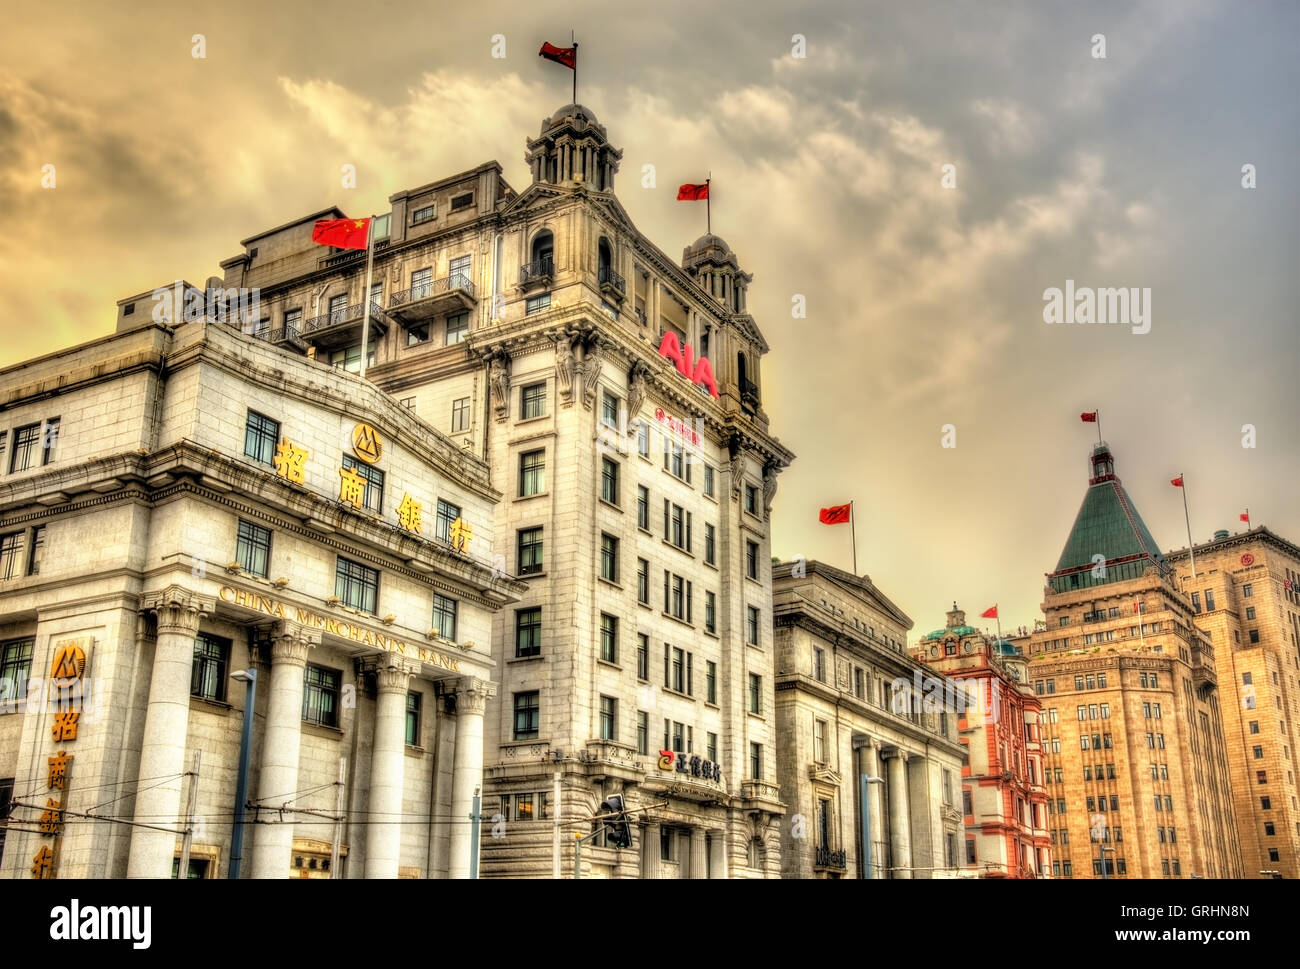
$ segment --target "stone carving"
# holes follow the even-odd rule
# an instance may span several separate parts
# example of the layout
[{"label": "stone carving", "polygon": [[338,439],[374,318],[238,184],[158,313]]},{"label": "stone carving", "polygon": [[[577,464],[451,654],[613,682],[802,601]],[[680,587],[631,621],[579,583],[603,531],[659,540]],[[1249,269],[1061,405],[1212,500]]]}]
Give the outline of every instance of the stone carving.
[{"label": "stone carving", "polygon": [[770,516],[771,507],[778,485],[777,479],[778,467],[771,462],[764,466],[763,489],[764,511],[765,516]]},{"label": "stone carving", "polygon": [[509,406],[509,394],[510,380],[506,365],[506,357],[502,350],[491,357],[489,364],[489,380],[491,399],[495,417],[498,422],[503,422],[507,419]]},{"label": "stone carving", "polygon": [[743,448],[739,437],[733,437],[729,443],[731,488],[733,500],[739,498],[744,467]]},{"label": "stone carving", "polygon": [[633,365],[629,374],[628,421],[628,434],[635,434],[637,430],[637,417],[645,401],[647,394],[647,376],[648,368],[643,362],[637,361]]},{"label": "stone carving", "polygon": [[143,611],[155,614],[157,625],[156,634],[172,634],[193,636],[197,633],[201,620],[212,612],[215,606],[214,601],[182,587],[174,585],[162,591],[146,595],[142,604]]},{"label": "stone carving", "polygon": [[568,405],[572,403],[572,387],[574,360],[572,335],[567,331],[558,331],[552,335],[555,344],[557,389],[563,404]]},{"label": "stone carving", "polygon": [[590,410],[593,404],[603,362],[603,347],[599,337],[593,335],[586,348],[580,368],[580,372],[582,379],[583,394],[582,399],[584,409]]},{"label": "stone carving", "polygon": [[475,677],[463,677],[458,682],[456,692],[456,710],[458,716],[465,714],[483,716],[487,700],[496,694],[485,681]]}]

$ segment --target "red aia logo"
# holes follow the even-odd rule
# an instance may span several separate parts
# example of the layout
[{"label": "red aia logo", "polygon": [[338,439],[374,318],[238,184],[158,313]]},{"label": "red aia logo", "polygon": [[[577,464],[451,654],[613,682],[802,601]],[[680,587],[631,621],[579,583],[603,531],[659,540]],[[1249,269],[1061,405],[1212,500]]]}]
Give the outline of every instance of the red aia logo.
[{"label": "red aia logo", "polygon": [[713,398],[719,397],[713,372],[709,360],[705,357],[701,357],[692,369],[693,348],[690,344],[680,345],[675,332],[669,329],[664,335],[659,348],[659,354],[673,361],[680,373],[695,384],[705,386]]}]

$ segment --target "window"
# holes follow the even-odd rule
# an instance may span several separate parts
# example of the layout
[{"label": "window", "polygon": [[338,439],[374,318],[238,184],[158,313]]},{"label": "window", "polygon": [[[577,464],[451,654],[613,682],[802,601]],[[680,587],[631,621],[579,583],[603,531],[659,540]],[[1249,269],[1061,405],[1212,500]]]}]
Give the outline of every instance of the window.
[{"label": "window", "polygon": [[637,665],[637,677],[641,680],[648,680],[649,648],[649,637],[645,634],[638,634],[637,641],[636,661]]},{"label": "window", "polygon": [[1264,823],[1264,832],[1266,836],[1275,836],[1276,831],[1274,822],[1269,821]]},{"label": "window", "polygon": [[450,201],[450,211],[458,211],[472,206],[473,202],[473,197],[472,193],[467,193],[453,197]]},{"label": "window", "polygon": [[609,458],[602,458],[601,481],[601,497],[604,501],[617,505],[619,501],[619,468],[618,463]]},{"label": "window", "polygon": [[617,720],[616,716],[617,702],[615,698],[602,695],[599,702],[600,738],[604,740],[617,740]]},{"label": "window", "polygon": [[40,435],[40,423],[17,428],[13,431],[13,450],[10,457],[9,473],[24,471],[34,466],[35,455]]},{"label": "window", "polygon": [[346,606],[375,615],[377,605],[377,594],[379,579],[379,571],[340,556],[337,561],[335,594]]},{"label": "window", "polygon": [[692,513],[685,511],[681,506],[671,503],[665,498],[664,505],[664,538],[672,545],[689,553],[691,549],[691,535]]},{"label": "window", "polygon": [[280,425],[276,421],[250,410],[246,418],[245,455],[267,465],[273,465],[276,444],[280,434]]},{"label": "window", "polygon": [[304,689],[302,721],[329,727],[338,727],[338,702],[341,678],[341,672],[311,664],[307,664],[304,677]]},{"label": "window", "polygon": [[747,483],[744,486],[744,507],[746,512],[752,514],[757,515],[757,487]]},{"label": "window", "polygon": [[752,742],[750,744],[750,768],[752,780],[761,780],[763,775],[763,748],[761,744]]},{"label": "window", "polygon": [[751,673],[748,676],[748,712],[754,714],[762,714],[762,702],[761,687],[762,679],[759,674]]},{"label": "window", "polygon": [[465,397],[454,400],[452,405],[451,432],[456,433],[467,431],[470,425],[470,397]]},{"label": "window", "polygon": [[705,496],[710,497],[715,497],[715,473],[714,468],[710,465],[704,464],[704,483],[703,488]]},{"label": "window", "polygon": [[545,450],[536,450],[522,453],[520,457],[519,469],[519,497],[524,497],[536,495],[543,493],[545,489]]},{"label": "window", "polygon": [[344,469],[356,472],[364,480],[363,507],[376,513],[382,513],[383,492],[384,484],[384,472],[356,459],[352,455],[343,454],[342,463]]},{"label": "window", "polygon": [[1249,721],[1249,732],[1252,734],[1259,734],[1259,725],[1258,721]]},{"label": "window", "polygon": [[[714,705],[717,701],[717,664],[713,661],[706,661],[706,702]],[[716,760],[716,757],[710,757],[711,760]]]},{"label": "window", "polygon": [[21,574],[24,532],[18,531],[0,536],[0,579],[8,580]]},{"label": "window", "polygon": [[204,633],[198,633],[194,646],[191,685],[191,695],[206,700],[222,703],[226,701],[227,670],[230,656],[231,641]]},{"label": "window", "polygon": [[1100,706],[1100,713],[1101,719],[1109,719],[1109,703],[1102,703]]},{"label": "window", "polygon": [[541,621],[542,611],[540,607],[516,610],[516,624],[515,635],[516,643],[515,656],[521,658],[540,655],[541,635],[542,625]]},{"label": "window", "polygon": [[648,560],[638,558],[637,563],[637,594],[638,602],[646,605],[650,605],[649,580],[649,564]]},{"label": "window", "polygon": [[645,530],[649,531],[649,491],[647,487],[638,485],[637,510],[637,521],[638,527]]},{"label": "window", "polygon": [[420,721],[422,694],[415,692],[408,692],[406,697],[405,718],[405,743],[409,746],[420,746]]},{"label": "window", "polygon": [[1245,618],[1248,620],[1256,620],[1256,608],[1253,606],[1247,606],[1245,612]]},{"label": "window", "polygon": [[813,646],[813,677],[820,682],[825,682],[825,676],[826,672],[825,663],[825,652],[824,648]]},{"label": "window", "polygon": [[1075,687],[1074,685],[1075,690],[1084,690],[1084,679],[1081,675],[1079,676],[1075,676]]},{"label": "window", "polygon": [[271,542],[271,533],[268,529],[240,519],[238,525],[236,558],[243,570],[249,574],[264,578],[268,577],[269,557]]},{"label": "window", "polygon": [[521,390],[521,419],[525,420],[544,416],[546,411],[546,382],[541,382],[525,386]]},{"label": "window", "polygon": [[674,441],[665,437],[664,466],[670,473],[690,484],[690,456],[685,453],[684,447],[680,442]]},{"label": "window", "polygon": [[542,293],[526,299],[526,315],[532,315],[550,307],[550,293]]},{"label": "window", "polygon": [[709,731],[706,735],[706,759],[717,764],[717,734]]},{"label": "window", "polygon": [[435,219],[435,205],[428,205],[414,210],[412,214],[412,225],[418,225]]},{"label": "window", "polygon": [[601,578],[611,582],[617,582],[619,574],[618,563],[618,554],[619,540],[610,534],[602,533],[601,538]]},{"label": "window", "polygon": [[664,575],[664,586],[665,612],[678,619],[691,623],[692,617],[693,583],[679,575],[673,574],[665,570]]},{"label": "window", "polygon": [[1271,810],[1271,800],[1268,796],[1260,797],[1260,804],[1262,810]]},{"label": "window", "polygon": [[460,313],[447,316],[446,322],[446,332],[445,345],[450,346],[464,341],[469,330],[469,313]]},{"label": "window", "polygon": [[759,646],[760,609],[752,606],[747,606],[747,642],[751,645]]},{"label": "window", "polygon": [[685,669],[685,652],[681,649],[665,644],[665,679],[664,686],[679,693],[685,693],[684,673]]},{"label": "window", "polygon": [[1267,774],[1266,770],[1256,770],[1256,779],[1258,784],[1262,785],[1267,784]]},{"label": "window", "polygon": [[1215,607],[1215,603],[1213,591],[1212,589],[1205,589],[1205,605],[1206,611],[1214,611]]},{"label": "window", "polygon": [[711,565],[716,565],[716,533],[715,526],[709,523],[705,523],[705,538],[704,559],[706,564]]},{"label": "window", "polygon": [[433,607],[433,627],[442,638],[452,641],[456,641],[457,610],[458,604],[456,600],[435,593]]},{"label": "window", "polygon": [[1078,721],[1084,721],[1086,718],[1086,705],[1078,705],[1076,708],[1077,716]]},{"label": "window", "polygon": [[516,693],[513,695],[514,705],[514,715],[513,740],[535,739],[539,736],[540,715],[538,691]]},{"label": "window", "polygon": [[706,591],[705,596],[705,618],[704,623],[706,632],[712,634],[716,634],[716,595],[711,591]]},{"label": "window", "polygon": [[[34,643],[34,639],[29,638],[0,643],[0,705],[5,705],[27,698]],[[0,825],[0,836],[4,828]]]},{"label": "window", "polygon": [[1249,642],[1252,644],[1258,644],[1260,641],[1259,629],[1251,629],[1249,632]]},{"label": "window", "polygon": [[602,395],[601,423],[610,427],[617,427],[620,401],[619,397],[606,390]]},{"label": "window", "polygon": [[648,742],[648,713],[642,711],[638,711],[636,732],[637,740],[637,752],[641,755],[647,755],[649,751]]},{"label": "window", "polygon": [[469,286],[472,260],[470,255],[463,255],[449,260],[449,269],[448,274],[452,286]]},{"label": "window", "polygon": [[757,581],[758,577],[758,557],[759,547],[757,543],[746,540],[746,576]]},{"label": "window", "polygon": [[617,663],[618,651],[617,647],[618,629],[618,618],[602,613],[600,620],[600,658],[604,661],[611,663]]},{"label": "window", "polygon": [[637,419],[637,441],[638,453],[643,457],[648,457],[650,449],[650,427],[648,421],[644,419]]},{"label": "window", "polygon": [[1253,594],[1253,583],[1245,583],[1242,587],[1242,593],[1243,597],[1251,597]]},{"label": "window", "polygon": [[48,465],[57,458],[57,446],[60,427],[60,417],[46,419],[42,445],[42,465]]},{"label": "window", "polygon": [[524,575],[537,574],[543,572],[543,527],[538,527],[519,530],[518,535],[518,575]]}]

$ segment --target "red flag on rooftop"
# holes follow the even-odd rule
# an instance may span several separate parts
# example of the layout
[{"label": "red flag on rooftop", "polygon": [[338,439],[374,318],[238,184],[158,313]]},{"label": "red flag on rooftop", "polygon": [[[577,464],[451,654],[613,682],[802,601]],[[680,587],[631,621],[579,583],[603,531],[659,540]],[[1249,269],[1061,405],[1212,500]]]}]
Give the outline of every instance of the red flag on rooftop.
[{"label": "red flag on rooftop", "polygon": [[313,229],[312,238],[315,243],[346,249],[366,249],[368,245],[370,218],[362,219],[323,219],[316,222]]},{"label": "red flag on rooftop", "polygon": [[709,182],[699,184],[683,184],[679,188],[676,200],[695,201],[709,199]]},{"label": "red flag on rooftop", "polygon": [[821,523],[834,525],[835,524],[849,523],[851,519],[851,504],[844,504],[820,509],[819,518]]},{"label": "red flag on rooftop", "polygon": [[1096,423],[1098,416],[1098,412],[1094,411],[1095,412],[1085,412],[1081,414],[1081,419],[1083,422]]},{"label": "red flag on rooftop", "polygon": [[539,56],[561,64],[576,72],[577,44],[572,47],[565,48],[557,47],[546,41],[539,51]]},{"label": "red flag on rooftop", "polygon": [[998,618],[998,607],[996,605],[981,613],[981,618]]},{"label": "red flag on rooftop", "polygon": [[1173,486],[1181,488],[1184,487],[1183,478],[1181,475],[1170,480]]},{"label": "red flag on rooftop", "polygon": [[1240,520],[1249,524],[1250,518],[1248,512],[1247,513],[1243,513],[1239,516]]}]

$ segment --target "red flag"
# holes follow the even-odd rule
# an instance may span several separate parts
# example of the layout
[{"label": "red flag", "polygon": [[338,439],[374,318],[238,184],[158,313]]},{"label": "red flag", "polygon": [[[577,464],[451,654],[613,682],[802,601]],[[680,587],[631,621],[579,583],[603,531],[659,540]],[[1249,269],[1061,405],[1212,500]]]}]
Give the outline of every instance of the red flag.
[{"label": "red flag", "polygon": [[1140,611],[1140,601],[1135,599],[1133,606],[1133,611],[1136,613]]},{"label": "red flag", "polygon": [[1081,421],[1089,423],[1093,423],[1097,422],[1098,412],[1094,411],[1095,412],[1085,412],[1081,414]]},{"label": "red flag", "polygon": [[539,56],[566,66],[572,70],[576,70],[577,46],[565,48],[556,47],[548,42],[543,44],[539,52]]},{"label": "red flag", "polygon": [[1171,479],[1171,484],[1176,487],[1184,487],[1182,475],[1178,476],[1178,477]]},{"label": "red flag", "polygon": [[1284,579],[1284,587],[1287,592],[1291,592],[1294,591],[1293,584],[1290,579]]},{"label": "red flag", "polygon": [[695,201],[709,199],[709,185],[707,182],[702,184],[683,184],[679,188],[676,200]]},{"label": "red flag", "polygon": [[312,234],[313,241],[320,244],[346,249],[367,249],[370,218],[363,219],[348,219],[320,220],[315,223]]},{"label": "red flag", "polygon": [[834,525],[850,522],[851,508],[851,504],[844,504],[820,509],[819,518],[821,523]]},{"label": "red flag", "polygon": [[998,607],[996,605],[981,613],[981,618],[991,618],[998,619]]},{"label": "red flag", "polygon": [[1250,519],[1248,513],[1242,513],[1239,517],[1241,521],[1249,523]]}]

